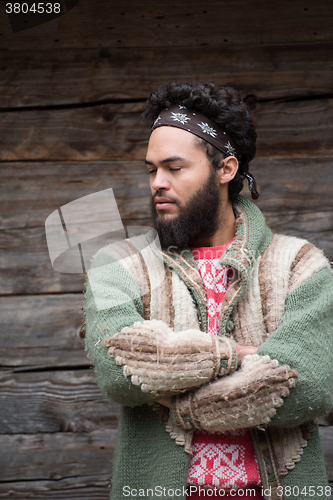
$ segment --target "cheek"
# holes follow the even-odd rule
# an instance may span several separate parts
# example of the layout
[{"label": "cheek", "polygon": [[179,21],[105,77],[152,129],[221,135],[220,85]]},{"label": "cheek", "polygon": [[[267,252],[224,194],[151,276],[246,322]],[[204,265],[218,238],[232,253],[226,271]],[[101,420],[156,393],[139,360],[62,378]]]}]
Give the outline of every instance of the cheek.
[{"label": "cheek", "polygon": [[179,177],[178,190],[181,191],[186,196],[192,194],[198,190],[202,186],[206,183],[209,177],[209,172],[206,168],[202,167],[201,171],[191,172],[187,172],[180,179]]}]

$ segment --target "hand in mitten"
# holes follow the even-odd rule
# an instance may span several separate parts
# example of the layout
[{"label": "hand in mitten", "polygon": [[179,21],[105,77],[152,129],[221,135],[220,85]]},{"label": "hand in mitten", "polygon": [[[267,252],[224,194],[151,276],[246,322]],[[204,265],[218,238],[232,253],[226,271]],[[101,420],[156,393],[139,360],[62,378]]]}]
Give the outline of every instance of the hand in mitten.
[{"label": "hand in mitten", "polygon": [[239,370],[226,377],[218,379],[191,393],[187,393],[173,398],[172,407],[173,416],[177,424],[184,429],[196,428],[211,431],[224,431],[252,427],[262,424],[267,424],[276,412],[276,408],[283,404],[282,397],[288,396],[291,388],[295,386],[295,379],[298,375],[297,370],[292,370],[286,365],[279,366],[278,360],[271,360],[269,356],[260,357],[256,354],[252,356],[246,356]]},{"label": "hand in mitten", "polygon": [[[180,332],[175,332],[162,321],[154,320],[134,323],[132,327],[126,327],[112,337],[106,339],[105,344],[109,348],[108,353],[115,358],[117,365],[124,365],[123,372],[125,376],[131,376],[132,384],[141,385],[142,392],[152,392],[152,395],[160,395],[174,393],[201,386],[219,375],[223,375],[235,369],[237,364],[236,355],[236,342],[227,338],[222,339],[194,329]],[[226,360],[222,365],[221,360]]]}]

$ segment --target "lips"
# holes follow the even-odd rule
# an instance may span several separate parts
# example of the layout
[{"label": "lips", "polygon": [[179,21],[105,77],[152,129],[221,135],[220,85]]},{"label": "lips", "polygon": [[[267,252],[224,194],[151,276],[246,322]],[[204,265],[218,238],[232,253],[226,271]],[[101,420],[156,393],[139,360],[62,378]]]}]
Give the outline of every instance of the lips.
[{"label": "lips", "polygon": [[156,210],[157,208],[158,210],[170,208],[171,206],[175,204],[174,202],[169,199],[162,197],[155,197],[154,202],[156,206]]}]

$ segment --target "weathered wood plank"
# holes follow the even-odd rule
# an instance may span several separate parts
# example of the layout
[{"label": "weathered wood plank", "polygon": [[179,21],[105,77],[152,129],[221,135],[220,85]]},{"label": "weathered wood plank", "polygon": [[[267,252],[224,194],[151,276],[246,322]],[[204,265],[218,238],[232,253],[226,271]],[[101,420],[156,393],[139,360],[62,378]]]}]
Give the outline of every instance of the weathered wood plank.
[{"label": "weathered wood plank", "polygon": [[265,104],[262,103],[255,107],[253,114],[258,135],[257,150],[257,156],[269,157],[280,156],[325,156],[330,155],[333,148],[332,144],[333,126],[327,124],[325,120],[330,120],[333,112],[333,99],[313,99],[315,100],[303,101],[285,102]]},{"label": "weathered wood plank", "polygon": [[1,450],[0,459],[0,469],[3,477],[7,481],[27,480],[32,481],[40,480],[57,481],[69,478],[68,485],[77,486],[83,479],[86,486],[91,487],[100,481],[104,482],[111,476],[113,455],[117,431],[113,429],[101,429],[88,433],[40,433],[33,435],[26,434],[6,435],[0,435]]},{"label": "weathered wood plank", "polygon": [[[287,45],[243,46],[231,46],[183,48],[161,47],[157,49],[143,48],[130,48],[126,49],[110,48],[83,50],[73,49],[45,51],[27,50],[18,51],[4,50],[0,52],[1,69],[0,78],[0,108],[79,104],[116,99],[144,99],[160,85],[170,80],[187,81],[195,79],[201,81],[213,81],[220,85],[231,84],[239,90],[243,97],[254,95],[259,99],[268,99],[292,97],[328,95],[332,93],[333,83],[332,73],[333,67],[332,57],[333,43],[307,43]],[[78,92],[78,82],[80,82],[80,92]]]},{"label": "weathered wood plank", "polygon": [[147,0],[143,2],[138,0],[127,0],[122,2],[97,0],[81,0],[79,4],[67,14],[47,23],[28,30],[12,34],[3,5],[0,18],[0,27],[3,34],[2,46],[11,50],[27,48],[40,50],[41,46],[45,50],[56,46],[60,48],[95,48],[100,46],[113,47],[140,47],[191,46],[198,47],[208,44],[212,46],[239,43],[287,43],[332,40],[333,10],[329,0],[310,0],[305,4],[300,0],[284,3],[282,9],[280,3],[272,1],[268,10],[266,3],[257,0],[252,1],[250,10],[247,0],[235,0],[231,2],[213,0],[204,3],[198,0],[192,2],[164,3]]},{"label": "weathered wood plank", "polygon": [[13,369],[71,367],[90,366],[84,347],[84,343],[80,334],[80,329],[83,322],[80,308],[83,304],[83,293],[79,294],[71,294],[44,296],[43,295],[33,296],[0,297],[0,311],[2,336],[0,350],[0,367]]},{"label": "weathered wood plank", "polygon": [[60,207],[78,198],[109,188],[113,189],[120,215],[123,221],[146,219],[149,217],[148,208],[148,198],[150,194],[148,170],[142,161],[114,161],[110,162],[66,162],[62,163],[24,162],[2,163],[1,168],[0,199],[0,229],[4,229],[42,226],[49,215]]},{"label": "weathered wood plank", "polygon": [[304,238],[312,242],[314,245],[323,250],[328,259],[332,262],[333,256],[333,211],[326,211],[303,213],[301,212],[274,214],[264,211],[264,214],[268,225],[274,232]]},{"label": "weathered wood plank", "polygon": [[[143,103],[106,104],[76,109],[57,109],[27,110],[20,112],[4,112],[0,114],[0,161],[33,160],[81,161],[106,160],[144,160],[149,133],[149,127],[141,122],[140,116],[145,107]],[[257,157],[320,156],[333,155],[333,99],[322,98],[308,100],[280,102],[253,102],[253,112],[258,134]]]},{"label": "weathered wood plank", "polygon": [[327,210],[333,208],[332,196],[333,194],[333,157],[318,157],[312,156],[301,158],[297,158],[292,156],[288,158],[255,158],[250,166],[251,172],[255,175],[259,187],[260,197],[256,203],[259,207],[267,212],[281,214],[298,211],[303,212],[315,212]]},{"label": "weathered wood plank", "polygon": [[0,118],[0,131],[4,135],[0,141],[0,148],[6,147],[0,154],[0,160],[7,160],[37,159],[46,160],[59,159],[66,161],[74,159],[86,161],[96,159],[143,159],[149,134],[149,127],[141,122],[140,116],[145,106],[141,103],[132,104],[108,104],[79,109],[41,110],[19,112],[1,113]]},{"label": "weathered wood plank", "polygon": [[0,372],[0,434],[16,434],[21,433],[26,434],[68,432],[76,432],[80,433],[89,432],[102,428],[114,430],[117,426],[117,419],[119,411],[119,406],[106,400],[97,385],[92,369],[72,371],[68,370],[15,373]]},{"label": "weathered wood plank", "polygon": [[26,500],[30,499],[41,500],[109,500],[110,474],[106,474],[102,477],[100,476],[67,478],[60,480],[46,480],[7,482],[0,482],[0,499],[5,500]]},{"label": "weathered wood plank", "polygon": [[[51,261],[48,252],[44,227],[36,227],[27,230],[25,229],[5,230],[1,235],[0,246],[0,267],[2,278],[0,286],[0,295],[15,294],[23,294],[46,293],[52,289],[51,293],[78,292],[83,291],[85,278],[83,274],[61,274],[52,268]],[[8,328],[12,327],[10,322]]]},{"label": "weathered wood plank", "polygon": [[328,480],[332,482],[333,480],[333,426],[325,427],[320,426],[319,431],[323,448],[325,461]]}]

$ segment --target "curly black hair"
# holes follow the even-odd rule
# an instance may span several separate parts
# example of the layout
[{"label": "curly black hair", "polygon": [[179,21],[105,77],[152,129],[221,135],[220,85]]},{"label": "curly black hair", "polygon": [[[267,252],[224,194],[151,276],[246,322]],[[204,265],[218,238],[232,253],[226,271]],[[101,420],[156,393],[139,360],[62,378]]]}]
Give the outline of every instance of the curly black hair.
[{"label": "curly black hair", "polygon": [[[213,83],[202,84],[196,83],[168,82],[158,88],[157,92],[152,92],[146,103],[147,110],[143,115],[143,119],[152,125],[162,110],[173,105],[182,105],[189,109],[198,111],[219,124],[234,141],[240,154],[238,171],[235,177],[229,184],[228,188],[229,200],[234,201],[243,188],[243,179],[249,168],[249,162],[254,158],[256,150],[256,133],[252,118],[247,107],[236,90],[230,86],[219,88]],[[222,158],[227,157],[222,152],[201,138],[197,138],[205,149],[212,166],[216,169]]]}]

